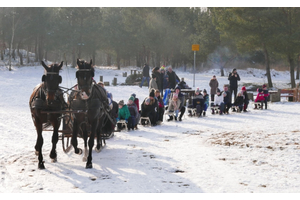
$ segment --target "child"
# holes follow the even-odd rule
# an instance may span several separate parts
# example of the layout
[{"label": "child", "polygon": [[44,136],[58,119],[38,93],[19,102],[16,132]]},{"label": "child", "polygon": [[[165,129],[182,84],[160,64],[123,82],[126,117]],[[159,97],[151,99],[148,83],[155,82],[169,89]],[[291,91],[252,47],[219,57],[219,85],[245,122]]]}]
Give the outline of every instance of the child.
[{"label": "child", "polygon": [[133,131],[137,126],[137,122],[139,115],[136,104],[134,102],[134,98],[135,97],[131,96],[128,101],[128,102],[127,106],[130,113],[130,117],[128,119],[128,127],[127,125],[128,130],[132,129]]},{"label": "child", "polygon": [[238,92],[238,95],[235,100],[234,103],[235,106],[238,106],[239,110],[237,111],[241,112],[243,108],[244,98],[241,92]]},{"label": "child", "polygon": [[265,84],[262,86],[263,92],[265,95],[264,104],[265,102],[265,109],[267,109],[267,103],[269,95],[269,93],[266,85]]},{"label": "child", "polygon": [[[124,101],[122,100],[118,102],[119,106],[119,111],[118,115],[117,122],[120,120],[125,120],[126,123],[128,123],[128,118],[130,117],[130,113],[128,109],[127,105],[124,105]],[[122,130],[124,127],[121,126],[123,125],[118,123],[118,130]]]},{"label": "child", "polygon": [[134,103],[136,104],[138,112],[140,112],[139,105],[139,99],[137,98],[135,93],[134,92],[131,96],[135,97],[134,98]]},{"label": "child", "polygon": [[[174,92],[172,95],[172,99],[170,100],[168,108],[169,112],[175,112],[175,119],[177,122],[177,118],[179,111],[179,107],[181,102],[180,101],[178,98],[178,94]],[[173,120],[171,119],[174,119],[170,117],[171,118],[167,120],[169,121]]]},{"label": "child", "polygon": [[[256,98],[254,102],[261,102],[261,109],[263,109],[263,103],[265,100],[265,96],[264,92],[260,87],[258,90],[258,93]],[[255,103],[255,108],[253,109],[258,109],[256,104]]]},{"label": "child", "polygon": [[196,113],[199,118],[202,114],[203,109],[204,105],[204,100],[203,95],[199,92],[201,92],[198,87],[195,91],[195,96],[192,96],[192,107],[195,108],[196,108]]},{"label": "child", "polygon": [[[217,88],[216,94],[214,98],[214,106],[218,106],[220,110],[220,115],[224,114],[223,113],[224,107],[225,107],[224,100],[224,94],[227,95],[225,94],[227,93],[222,94],[219,88]],[[212,109],[212,114],[214,114],[214,109]]]},{"label": "child", "polygon": [[244,85],[241,90],[241,92],[244,98],[244,104],[243,111],[246,112],[247,112],[247,108],[249,103],[248,93],[247,95],[246,87]]},{"label": "child", "polygon": [[203,90],[204,97],[204,101],[203,116],[207,115],[206,114],[206,112],[209,105],[209,95],[207,93],[206,89]]},{"label": "child", "polygon": [[164,104],[163,100],[160,95],[160,91],[158,90],[155,91],[155,96],[158,102],[158,106],[157,119],[157,124],[161,124],[161,123],[163,120],[164,110],[165,112],[164,108]]}]

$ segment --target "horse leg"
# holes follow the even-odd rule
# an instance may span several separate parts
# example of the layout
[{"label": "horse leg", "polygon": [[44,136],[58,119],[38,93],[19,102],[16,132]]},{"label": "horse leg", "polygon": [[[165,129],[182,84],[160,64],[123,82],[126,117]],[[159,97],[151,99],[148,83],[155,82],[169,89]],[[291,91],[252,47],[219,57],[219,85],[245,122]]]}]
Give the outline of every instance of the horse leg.
[{"label": "horse leg", "polygon": [[81,149],[77,147],[78,145],[77,136],[79,129],[79,127],[76,119],[74,119],[73,128],[73,132],[71,141],[72,145],[74,148],[74,152],[77,154],[81,155],[82,153],[82,149]]},{"label": "horse leg", "polygon": [[36,146],[35,144],[36,155],[38,155],[38,168],[41,169],[45,169],[43,158],[42,151],[43,142],[42,131],[42,123],[38,123],[36,122],[37,137]]},{"label": "horse leg", "polygon": [[87,160],[86,167],[87,169],[92,168],[93,168],[92,165],[92,152],[94,144],[95,134],[97,130],[98,124],[98,120],[94,120],[93,124],[92,122],[90,137],[88,142],[89,148],[89,154]]},{"label": "horse leg", "polygon": [[88,153],[87,145],[88,133],[86,129],[86,124],[82,125],[84,126],[83,131],[84,148],[84,155],[82,159],[84,163],[85,162],[87,161]]},{"label": "horse leg", "polygon": [[53,125],[54,129],[52,137],[52,149],[50,153],[50,155],[49,155],[52,160],[52,162],[56,162],[57,160],[57,156],[56,147],[58,140],[58,131],[60,123],[60,120],[58,120],[56,124],[55,122]]},{"label": "horse leg", "polygon": [[102,134],[102,130],[101,126],[102,128],[102,123],[100,122],[97,129],[97,145],[95,149],[98,154],[101,150],[102,144],[102,136],[101,132]]}]

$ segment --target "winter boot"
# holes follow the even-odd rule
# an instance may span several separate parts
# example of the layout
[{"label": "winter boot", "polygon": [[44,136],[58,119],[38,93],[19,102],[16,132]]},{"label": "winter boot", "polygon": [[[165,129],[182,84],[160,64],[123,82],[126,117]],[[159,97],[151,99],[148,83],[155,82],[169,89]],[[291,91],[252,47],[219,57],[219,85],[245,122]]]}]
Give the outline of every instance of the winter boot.
[{"label": "winter boot", "polygon": [[204,110],[203,115],[204,118],[206,114],[206,113]]}]

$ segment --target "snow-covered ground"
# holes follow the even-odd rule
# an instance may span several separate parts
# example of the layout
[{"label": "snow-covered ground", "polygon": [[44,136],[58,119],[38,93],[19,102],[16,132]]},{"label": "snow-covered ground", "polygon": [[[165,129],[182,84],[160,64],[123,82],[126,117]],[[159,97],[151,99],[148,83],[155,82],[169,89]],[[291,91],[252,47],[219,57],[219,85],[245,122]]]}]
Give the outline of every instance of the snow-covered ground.
[{"label": "snow-covered ground", "polygon": [[[40,82],[44,70],[42,66],[14,68],[12,72],[0,66],[0,192],[5,193],[98,193],[210,193],[300,193],[300,143],[299,139],[300,129],[299,119],[300,103],[288,102],[284,99],[277,103],[269,103],[269,110],[254,110],[249,106],[250,113],[232,113],[223,116],[207,114],[205,118],[190,118],[186,116],[182,122],[163,122],[161,126],[151,127],[139,126],[139,130],[117,132],[114,137],[106,141],[107,145],[100,153],[93,152],[93,169],[86,169],[82,157],[71,152],[67,154],[63,152],[60,140],[57,147],[58,162],[52,164],[49,156],[51,145],[51,132],[43,132],[44,142],[43,151],[46,170],[37,170],[37,158],[34,152],[34,147],[36,140],[36,132],[32,121],[28,103],[32,89]],[[148,88],[135,86],[119,86],[106,86],[116,102],[122,99],[126,102],[132,93],[136,93],[141,103],[148,94]],[[112,68],[96,68],[95,79],[99,82],[99,76],[104,76],[104,81],[112,82],[113,78],[117,77],[119,83],[124,83],[126,78],[121,76],[126,70],[130,75],[130,67],[119,71]],[[262,70],[248,69],[238,71],[241,77],[240,86],[250,82],[262,85],[266,80],[261,74],[266,73]],[[219,70],[211,70],[204,73],[196,74],[196,87],[209,90],[208,82],[215,73],[221,87],[228,82],[227,77],[219,77]],[[272,71],[274,87],[287,88],[290,81],[288,72],[280,72]],[[62,86],[69,88],[76,83],[75,69],[63,67],[61,74],[63,78]],[[193,86],[193,73],[176,71],[179,77],[184,77],[189,86]],[[81,148],[83,139],[79,139]]]}]

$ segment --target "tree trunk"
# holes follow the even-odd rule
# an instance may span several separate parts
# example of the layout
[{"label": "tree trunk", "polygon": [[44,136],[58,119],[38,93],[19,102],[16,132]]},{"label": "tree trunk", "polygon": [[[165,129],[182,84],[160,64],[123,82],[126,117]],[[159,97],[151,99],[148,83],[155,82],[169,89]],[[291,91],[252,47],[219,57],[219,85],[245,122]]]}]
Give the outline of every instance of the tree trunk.
[{"label": "tree trunk", "polygon": [[266,72],[268,83],[268,87],[273,87],[271,76],[270,69],[270,62],[268,52],[266,48],[264,42],[263,44],[264,53],[265,57],[266,67]]},{"label": "tree trunk", "polygon": [[222,64],[220,69],[221,77],[225,76],[224,71],[224,66]]},{"label": "tree trunk", "polygon": [[299,80],[299,76],[300,66],[300,53],[298,56],[297,63],[297,67],[296,80]]},{"label": "tree trunk", "polygon": [[290,70],[291,84],[291,88],[295,88],[296,86],[295,80],[294,67],[294,59],[289,55],[288,54],[288,58],[290,65]]},{"label": "tree trunk", "polygon": [[120,69],[120,59],[121,61],[118,51],[117,54],[117,65],[119,71]]},{"label": "tree trunk", "polygon": [[108,52],[107,57],[107,66],[111,66],[111,56]]}]

